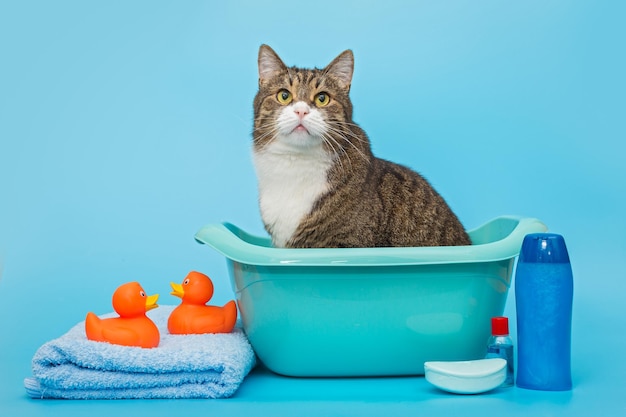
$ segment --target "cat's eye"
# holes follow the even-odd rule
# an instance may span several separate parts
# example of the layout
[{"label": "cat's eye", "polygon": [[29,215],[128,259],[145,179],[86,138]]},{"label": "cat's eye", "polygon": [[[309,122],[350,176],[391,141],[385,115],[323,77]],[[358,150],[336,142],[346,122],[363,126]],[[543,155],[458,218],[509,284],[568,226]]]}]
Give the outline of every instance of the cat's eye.
[{"label": "cat's eye", "polygon": [[283,89],[284,90],[279,91],[277,95],[277,99],[279,103],[283,105],[287,105],[291,102],[293,98],[291,93],[287,90]]},{"label": "cat's eye", "polygon": [[326,93],[322,92],[323,93],[318,93],[315,97],[315,102],[316,106],[321,107],[323,107],[329,104],[330,100],[330,96]]}]

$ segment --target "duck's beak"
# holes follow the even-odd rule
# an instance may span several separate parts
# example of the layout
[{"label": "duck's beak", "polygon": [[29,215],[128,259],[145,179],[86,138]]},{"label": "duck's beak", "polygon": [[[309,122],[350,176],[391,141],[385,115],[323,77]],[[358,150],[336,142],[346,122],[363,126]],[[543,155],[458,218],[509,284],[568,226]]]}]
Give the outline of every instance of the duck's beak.
[{"label": "duck's beak", "polygon": [[170,294],[180,298],[182,298],[184,295],[184,290],[182,285],[172,282],[170,284],[173,290],[174,291]]},{"label": "duck's beak", "polygon": [[153,309],[158,307],[157,302],[159,295],[160,294],[156,294],[154,295],[148,296],[146,299],[146,312]]}]

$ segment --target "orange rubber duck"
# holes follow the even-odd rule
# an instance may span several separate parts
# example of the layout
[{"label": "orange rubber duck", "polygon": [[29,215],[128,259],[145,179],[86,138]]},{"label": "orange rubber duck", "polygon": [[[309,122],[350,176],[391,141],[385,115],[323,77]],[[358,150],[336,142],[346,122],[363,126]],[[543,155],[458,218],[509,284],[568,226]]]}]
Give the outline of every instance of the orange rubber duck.
[{"label": "orange rubber duck", "polygon": [[214,288],[211,279],[206,275],[192,270],[181,284],[171,283],[173,290],[171,294],[182,299],[182,303],[171,312],[168,321],[168,329],[171,334],[193,334],[216,333],[230,333],[234,327],[237,317],[237,308],[234,300],[230,301],[222,307],[205,305],[213,295]]},{"label": "orange rubber duck", "polygon": [[146,312],[157,307],[158,294],[149,297],[138,282],[129,282],[118,287],[114,293],[112,299],[113,308],[121,317],[101,319],[92,312],[88,313],[85,322],[86,335],[89,340],[127,346],[135,346],[145,348],[152,348],[157,347],[160,341],[160,333],[153,321],[146,316]]}]

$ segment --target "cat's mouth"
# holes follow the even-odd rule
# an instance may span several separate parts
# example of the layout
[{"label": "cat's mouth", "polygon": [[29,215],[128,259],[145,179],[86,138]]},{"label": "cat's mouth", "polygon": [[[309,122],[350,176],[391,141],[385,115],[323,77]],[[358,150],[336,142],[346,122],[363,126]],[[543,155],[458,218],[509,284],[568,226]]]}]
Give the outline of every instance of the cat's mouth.
[{"label": "cat's mouth", "polygon": [[306,127],[302,124],[299,124],[293,129],[291,133],[305,133],[310,134],[310,133]]}]

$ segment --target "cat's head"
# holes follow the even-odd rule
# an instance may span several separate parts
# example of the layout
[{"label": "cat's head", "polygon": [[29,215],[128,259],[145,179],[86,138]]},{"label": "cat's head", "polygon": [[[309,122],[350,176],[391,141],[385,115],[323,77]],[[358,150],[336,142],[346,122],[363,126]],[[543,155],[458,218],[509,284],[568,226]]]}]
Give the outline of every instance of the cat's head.
[{"label": "cat's head", "polygon": [[295,67],[287,67],[276,53],[268,45],[261,45],[258,59],[259,79],[259,90],[254,101],[254,144],[257,150],[275,141],[289,148],[296,149],[307,149],[323,146],[335,152],[347,145],[341,142],[350,141],[350,128],[353,124],[352,119],[352,107],[349,95],[353,72],[354,60],[352,52],[348,49],[342,53],[323,69],[306,69]]}]

